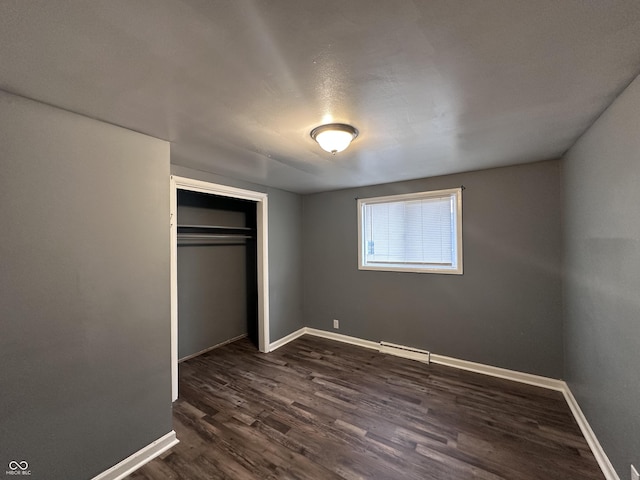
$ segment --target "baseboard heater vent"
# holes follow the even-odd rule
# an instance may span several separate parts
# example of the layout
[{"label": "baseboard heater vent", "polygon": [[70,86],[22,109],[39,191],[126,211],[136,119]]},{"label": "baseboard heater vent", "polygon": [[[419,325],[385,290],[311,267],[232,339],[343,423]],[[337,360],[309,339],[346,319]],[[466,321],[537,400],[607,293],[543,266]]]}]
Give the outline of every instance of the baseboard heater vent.
[{"label": "baseboard heater vent", "polygon": [[411,347],[404,346],[386,342],[380,342],[379,352],[415,360],[429,364],[430,362],[430,352]]}]

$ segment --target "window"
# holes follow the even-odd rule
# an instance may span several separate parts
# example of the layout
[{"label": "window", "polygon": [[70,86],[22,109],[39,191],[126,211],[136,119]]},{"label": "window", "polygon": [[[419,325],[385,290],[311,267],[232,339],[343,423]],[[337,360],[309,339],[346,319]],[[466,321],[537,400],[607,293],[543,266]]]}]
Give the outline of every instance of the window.
[{"label": "window", "polygon": [[363,199],[358,199],[359,235],[359,269],[431,273],[462,274],[462,188],[445,190]]}]

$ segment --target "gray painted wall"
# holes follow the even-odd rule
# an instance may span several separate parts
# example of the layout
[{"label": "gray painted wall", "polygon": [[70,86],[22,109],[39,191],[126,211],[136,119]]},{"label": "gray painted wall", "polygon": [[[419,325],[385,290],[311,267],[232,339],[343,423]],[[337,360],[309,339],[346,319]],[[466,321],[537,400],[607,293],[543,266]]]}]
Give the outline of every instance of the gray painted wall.
[{"label": "gray painted wall", "polygon": [[564,250],[566,281],[564,289],[566,378],[590,424],[621,478],[628,478],[630,462],[640,467],[640,342],[640,213],[640,78],[633,82],[567,154],[563,162],[565,211]]},{"label": "gray painted wall", "polygon": [[[217,242],[209,245],[179,245],[177,251],[178,320],[178,358],[183,358],[247,333],[248,312],[247,303],[247,244],[243,242]],[[209,197],[205,194],[189,193],[189,204],[180,201],[182,196],[178,194],[178,208],[177,217],[179,225],[209,225],[247,227],[247,221],[245,212],[209,208],[206,202],[197,202],[198,198]],[[255,314],[251,320],[256,321]]]},{"label": "gray painted wall", "polygon": [[168,143],[28,100],[0,93],[0,198],[2,225],[0,234],[0,467],[3,471],[11,460],[28,461],[32,479],[90,479],[171,430],[170,305],[168,216],[169,212],[169,150]]},{"label": "gray painted wall", "polygon": [[[425,349],[435,353],[560,379],[563,373],[560,263],[561,257],[560,167],[558,160],[540,163],[303,196],[303,235],[304,315],[307,326],[332,331],[332,319],[340,319],[340,333],[375,341],[383,340]],[[357,218],[356,197],[370,197],[456,187],[464,184],[463,214],[464,276],[450,275],[362,271],[357,269]]]},{"label": "gray painted wall", "polygon": [[271,343],[305,326],[304,318],[302,312],[303,295],[302,286],[302,196],[269,187],[269,277],[270,307],[270,329]]},{"label": "gray painted wall", "polygon": [[268,194],[269,236],[269,288],[270,302],[269,309],[271,342],[305,326],[302,313],[302,196],[274,188],[250,183],[176,165],[171,165],[171,173],[175,175],[264,193]]}]

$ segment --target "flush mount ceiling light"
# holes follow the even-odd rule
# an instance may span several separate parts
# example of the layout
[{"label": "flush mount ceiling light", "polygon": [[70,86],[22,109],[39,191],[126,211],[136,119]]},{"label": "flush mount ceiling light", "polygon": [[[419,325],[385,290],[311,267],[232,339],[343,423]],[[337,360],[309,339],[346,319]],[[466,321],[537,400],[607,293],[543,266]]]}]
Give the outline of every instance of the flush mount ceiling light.
[{"label": "flush mount ceiling light", "polygon": [[319,126],[313,129],[310,133],[311,137],[319,144],[322,149],[334,155],[338,152],[344,151],[358,135],[358,130],[351,125],[338,123],[333,123]]}]

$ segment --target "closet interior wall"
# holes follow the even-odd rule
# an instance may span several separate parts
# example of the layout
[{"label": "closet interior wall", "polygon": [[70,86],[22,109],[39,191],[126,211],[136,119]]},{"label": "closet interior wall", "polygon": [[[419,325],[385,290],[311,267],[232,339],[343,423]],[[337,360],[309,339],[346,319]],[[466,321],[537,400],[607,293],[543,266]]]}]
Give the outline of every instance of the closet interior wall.
[{"label": "closet interior wall", "polygon": [[240,336],[247,335],[257,344],[257,272],[256,227],[256,203],[254,202],[183,190],[178,190],[177,203],[178,237],[177,260],[178,312],[178,359],[184,359]]}]

